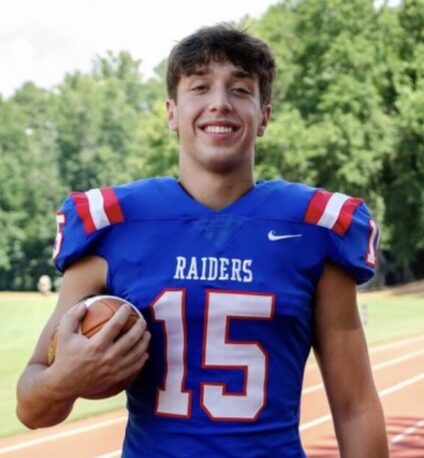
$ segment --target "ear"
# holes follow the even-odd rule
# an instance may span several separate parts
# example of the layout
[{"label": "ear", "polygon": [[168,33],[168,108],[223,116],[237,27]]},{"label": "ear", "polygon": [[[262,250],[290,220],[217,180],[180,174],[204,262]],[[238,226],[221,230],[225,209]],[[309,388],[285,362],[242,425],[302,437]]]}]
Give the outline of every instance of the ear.
[{"label": "ear", "polygon": [[259,127],[258,125],[257,135],[258,137],[262,137],[265,133],[266,129],[268,125],[271,114],[272,109],[270,104],[268,104],[261,107],[261,121]]},{"label": "ear", "polygon": [[169,129],[173,131],[177,131],[178,129],[177,114],[177,108],[176,104],[173,99],[167,99],[166,104],[167,117],[168,125]]}]

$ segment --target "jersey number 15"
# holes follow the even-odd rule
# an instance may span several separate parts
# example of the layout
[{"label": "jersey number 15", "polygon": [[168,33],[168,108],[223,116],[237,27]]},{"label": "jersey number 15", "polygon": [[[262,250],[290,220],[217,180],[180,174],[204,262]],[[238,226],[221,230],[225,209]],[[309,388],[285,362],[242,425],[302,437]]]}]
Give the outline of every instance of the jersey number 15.
[{"label": "jersey number 15", "polygon": [[[228,336],[231,319],[246,320],[269,320],[273,318],[276,298],[271,294],[236,292],[214,290],[206,292],[206,302],[202,362],[202,369],[242,369],[244,373],[244,382],[243,391],[239,393],[226,393],[226,384],[221,382],[202,382],[200,388],[200,401],[201,407],[211,419],[226,421],[254,421],[266,404],[266,383],[268,376],[268,355],[259,341],[233,341]],[[185,388],[187,365],[187,331],[185,323],[185,289],[167,289],[152,303],[153,319],[163,324],[165,340],[165,367],[164,382],[161,388],[157,390],[155,414],[159,415],[186,418],[191,416],[192,392]]]}]

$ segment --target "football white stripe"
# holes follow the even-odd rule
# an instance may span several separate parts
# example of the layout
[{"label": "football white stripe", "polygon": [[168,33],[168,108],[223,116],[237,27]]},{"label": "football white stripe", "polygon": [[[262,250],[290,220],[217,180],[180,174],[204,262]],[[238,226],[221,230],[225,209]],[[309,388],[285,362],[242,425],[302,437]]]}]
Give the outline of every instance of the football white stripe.
[{"label": "football white stripe", "polygon": [[340,215],[341,209],[343,205],[349,198],[347,195],[337,192],[332,195],[328,201],[323,213],[317,224],[324,227],[331,229],[333,227]]},{"label": "football white stripe", "polygon": [[112,295],[95,295],[84,300],[84,302],[87,308],[88,308],[94,303],[101,300],[106,299],[115,299],[123,302],[129,305],[136,313],[141,319],[142,317],[141,312],[130,302],[120,297]]},{"label": "football white stripe", "polygon": [[99,189],[93,189],[86,192],[88,200],[90,213],[96,229],[100,229],[107,226],[111,224],[104,210],[104,200],[102,195]]}]

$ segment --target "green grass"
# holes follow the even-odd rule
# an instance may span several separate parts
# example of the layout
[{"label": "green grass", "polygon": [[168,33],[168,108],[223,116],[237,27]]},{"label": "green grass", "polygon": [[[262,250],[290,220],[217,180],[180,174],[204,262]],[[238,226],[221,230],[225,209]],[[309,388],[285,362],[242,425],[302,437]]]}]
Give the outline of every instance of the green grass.
[{"label": "green grass", "polygon": [[[49,316],[55,304],[55,297],[45,297],[36,294],[20,295],[0,293],[0,321],[2,328],[0,335],[0,437],[25,431],[25,427],[20,424],[15,415],[15,389],[19,375],[30,356],[42,327]],[[382,298],[365,298],[360,296],[358,302],[360,306],[366,304],[368,312],[368,324],[365,328],[367,339],[370,345],[385,341],[392,340],[424,332],[424,297],[412,296],[405,296]],[[90,416],[122,407],[126,402],[123,394],[110,399],[98,401],[78,400],[71,416],[67,421]]]},{"label": "green grass", "polygon": [[424,297],[409,295],[403,296],[394,296],[382,298],[363,298],[359,297],[358,302],[359,306],[366,305],[368,310],[368,323],[365,327],[365,332],[369,346],[383,341],[392,340],[424,332]]},{"label": "green grass", "polygon": [[[27,431],[15,416],[16,400],[15,391],[18,378],[30,356],[40,333],[55,304],[56,297],[45,297],[34,294],[24,295],[20,294],[15,297],[11,294],[0,293],[0,321],[2,328],[0,335],[0,437]],[[125,406],[125,396],[122,394],[106,400],[91,401],[82,399],[77,401],[73,412],[67,421],[90,416]]]}]

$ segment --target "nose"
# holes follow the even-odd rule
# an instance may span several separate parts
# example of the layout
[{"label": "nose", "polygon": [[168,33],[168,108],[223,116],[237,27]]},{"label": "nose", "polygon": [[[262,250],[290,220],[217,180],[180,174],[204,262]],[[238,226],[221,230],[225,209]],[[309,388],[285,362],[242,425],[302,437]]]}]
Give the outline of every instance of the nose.
[{"label": "nose", "polygon": [[218,88],[211,93],[211,98],[209,106],[211,112],[227,113],[233,109],[231,102],[228,92],[225,88]]}]

